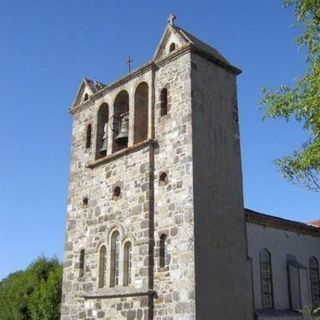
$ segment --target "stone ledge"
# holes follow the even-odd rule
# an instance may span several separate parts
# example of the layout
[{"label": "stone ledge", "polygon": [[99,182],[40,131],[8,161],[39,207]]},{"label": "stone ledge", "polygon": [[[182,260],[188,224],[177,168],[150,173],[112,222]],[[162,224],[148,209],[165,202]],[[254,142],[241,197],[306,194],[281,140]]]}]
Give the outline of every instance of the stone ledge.
[{"label": "stone ledge", "polygon": [[298,312],[289,310],[256,310],[255,312],[257,320],[303,320],[303,316]]},{"label": "stone ledge", "polygon": [[158,142],[157,141],[153,139],[149,139],[138,143],[125,149],[119,151],[100,159],[89,162],[86,165],[87,168],[91,168],[92,169],[98,166],[112,161],[124,155],[126,155],[140,150],[148,146],[154,145]]},{"label": "stone ledge", "polygon": [[114,298],[133,297],[157,295],[155,290],[140,291],[132,290],[127,290],[126,292],[122,292],[116,291],[114,289],[110,289],[112,290],[110,293],[102,292],[94,292],[83,296],[85,300],[86,299],[110,299]]}]

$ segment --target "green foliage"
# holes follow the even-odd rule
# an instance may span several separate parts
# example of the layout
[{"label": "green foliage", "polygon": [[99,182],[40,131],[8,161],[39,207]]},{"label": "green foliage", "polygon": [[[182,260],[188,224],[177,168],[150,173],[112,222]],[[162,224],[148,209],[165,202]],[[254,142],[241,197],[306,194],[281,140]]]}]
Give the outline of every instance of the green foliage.
[{"label": "green foliage", "polygon": [[60,316],[61,290],[62,268],[58,266],[55,270],[51,271],[48,277],[47,281],[41,280],[40,284],[34,291],[31,296],[29,300],[29,307],[31,315],[31,320],[59,320]]},{"label": "green foliage", "polygon": [[319,314],[320,310],[320,308],[318,307],[314,307],[311,305],[305,305],[300,311],[302,315],[303,320],[320,320]]},{"label": "green foliage", "polygon": [[262,104],[264,107],[264,118],[282,118],[288,121],[293,118],[297,121],[302,123],[304,128],[309,134],[309,139],[297,150],[292,154],[276,161],[285,178],[295,183],[302,185],[311,190],[320,192],[320,0],[284,0],[285,7],[294,7],[298,25],[302,28],[303,33],[297,40],[298,44],[307,48],[307,60],[306,58],[307,69],[306,74],[297,81],[294,87],[289,87],[284,85],[274,90],[264,89],[263,92]]},{"label": "green foliage", "polygon": [[0,320],[35,320],[39,319],[48,320],[58,320],[60,316],[61,283],[62,281],[62,267],[56,259],[39,258],[34,262],[24,271],[19,271],[10,275],[5,279],[0,282]]}]

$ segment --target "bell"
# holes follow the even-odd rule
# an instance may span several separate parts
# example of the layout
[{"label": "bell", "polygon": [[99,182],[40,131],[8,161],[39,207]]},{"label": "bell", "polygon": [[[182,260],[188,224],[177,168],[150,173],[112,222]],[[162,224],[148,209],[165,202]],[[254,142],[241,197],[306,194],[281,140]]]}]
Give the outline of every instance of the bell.
[{"label": "bell", "polygon": [[128,114],[126,114],[122,116],[120,120],[120,126],[119,132],[115,138],[115,140],[118,144],[123,145],[127,144],[128,140],[129,123],[129,119]]},{"label": "bell", "polygon": [[99,151],[101,153],[106,153],[107,149],[107,145],[108,143],[107,139],[104,139],[103,142],[102,146]]},{"label": "bell", "polygon": [[107,121],[104,125],[103,132],[103,138],[102,136],[103,141],[102,146],[99,151],[102,154],[106,153],[108,145],[108,123]]}]

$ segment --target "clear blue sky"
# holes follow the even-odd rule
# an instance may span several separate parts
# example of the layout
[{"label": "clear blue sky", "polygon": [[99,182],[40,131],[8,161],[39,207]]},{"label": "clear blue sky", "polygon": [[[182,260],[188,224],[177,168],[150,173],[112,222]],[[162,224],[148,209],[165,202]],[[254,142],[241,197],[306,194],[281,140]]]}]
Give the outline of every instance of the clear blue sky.
[{"label": "clear blue sky", "polygon": [[245,205],[250,208],[287,218],[305,221],[319,218],[320,199],[318,194],[306,191],[290,184],[282,178],[272,162],[276,158],[294,150],[306,137],[300,125],[281,121],[261,122],[261,114],[258,110],[261,87],[292,82],[304,69],[304,55],[298,51],[293,39],[298,31],[290,27],[294,21],[291,11],[281,8],[281,0],[199,0],[195,1],[169,0],[138,0],[134,1],[94,0],[46,0],[0,0],[0,105],[1,110],[0,187],[0,279],[9,273],[24,267],[39,255],[63,257],[64,234],[70,147],[71,119],[68,110],[81,80],[85,76],[107,83],[126,73],[125,61],[129,54],[134,58],[134,68],[151,59],[165,26],[167,17],[171,12],[177,15],[176,23],[218,49],[234,64],[244,70],[238,79],[238,91],[240,114]]}]

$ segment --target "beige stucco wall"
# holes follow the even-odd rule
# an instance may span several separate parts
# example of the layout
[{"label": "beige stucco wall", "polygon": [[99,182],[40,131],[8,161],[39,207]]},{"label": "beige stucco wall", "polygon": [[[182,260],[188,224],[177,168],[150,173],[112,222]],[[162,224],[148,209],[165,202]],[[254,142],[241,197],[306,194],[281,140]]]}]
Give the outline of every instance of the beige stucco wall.
[{"label": "beige stucco wall", "polygon": [[253,315],[252,308],[250,267],[247,259],[244,216],[243,207],[242,179],[237,111],[236,75],[201,57],[194,54],[192,58],[192,112],[193,146],[195,242],[196,294],[196,308],[197,320],[209,320],[214,319],[235,320],[251,320]]},{"label": "beige stucco wall", "polygon": [[[292,231],[288,231],[264,226],[251,223],[247,223],[248,252],[252,261],[254,302],[256,309],[261,309],[261,289],[260,276],[259,251],[264,248],[268,249],[271,254],[273,283],[274,301],[275,309],[285,310],[290,308],[289,299],[288,277],[287,268],[287,255],[293,255],[299,263],[308,267],[310,258],[314,255],[320,262],[320,238],[297,233]],[[311,304],[310,288],[309,277],[306,290],[307,295],[303,298]]]}]

